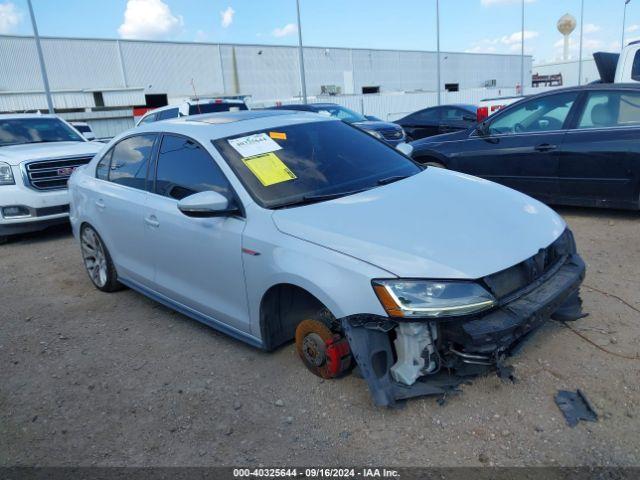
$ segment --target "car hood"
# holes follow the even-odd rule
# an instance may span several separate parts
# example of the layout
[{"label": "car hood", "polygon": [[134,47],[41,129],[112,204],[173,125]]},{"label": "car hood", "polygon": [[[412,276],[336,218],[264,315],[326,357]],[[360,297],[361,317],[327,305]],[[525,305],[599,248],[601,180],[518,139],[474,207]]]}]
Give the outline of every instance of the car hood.
[{"label": "car hood", "polygon": [[424,171],[404,180],[357,194],[321,203],[275,211],[273,217],[276,227],[284,233],[365,261],[400,277],[413,278],[461,279],[477,279],[512,266],[532,256],[558,238],[567,226],[554,211],[532,198],[503,186],[471,176],[436,168],[428,168]]},{"label": "car hood", "polygon": [[471,132],[471,129],[466,129],[449,133],[441,134],[423,138],[410,143],[414,148],[418,148],[422,146],[431,146],[434,144],[440,143],[448,141],[463,140],[468,138]]},{"label": "car hood", "polygon": [[49,143],[37,143],[6,146],[0,147],[0,161],[13,165],[17,165],[25,161],[54,158],[70,157],[84,155],[89,156],[93,156],[103,148],[106,144],[95,142],[53,142]]},{"label": "car hood", "polygon": [[389,129],[397,130],[402,128],[398,125],[393,123],[380,121],[363,121],[361,122],[353,122],[352,125],[356,126],[362,129],[367,130],[377,131]]}]

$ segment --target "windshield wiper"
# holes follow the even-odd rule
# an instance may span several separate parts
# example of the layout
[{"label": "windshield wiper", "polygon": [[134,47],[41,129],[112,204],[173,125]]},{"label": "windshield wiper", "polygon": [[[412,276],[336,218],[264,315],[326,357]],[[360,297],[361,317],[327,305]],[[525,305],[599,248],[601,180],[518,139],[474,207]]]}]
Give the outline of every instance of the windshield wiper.
[{"label": "windshield wiper", "polygon": [[292,202],[277,205],[271,208],[277,208],[277,209],[290,207],[295,206],[299,206],[326,201],[363,192],[370,189],[370,187],[352,191],[333,193],[329,194],[315,195],[308,195],[301,198]]},{"label": "windshield wiper", "polygon": [[386,185],[409,177],[409,175],[396,175],[398,176],[393,176],[385,178],[378,180],[377,184],[380,185]]}]

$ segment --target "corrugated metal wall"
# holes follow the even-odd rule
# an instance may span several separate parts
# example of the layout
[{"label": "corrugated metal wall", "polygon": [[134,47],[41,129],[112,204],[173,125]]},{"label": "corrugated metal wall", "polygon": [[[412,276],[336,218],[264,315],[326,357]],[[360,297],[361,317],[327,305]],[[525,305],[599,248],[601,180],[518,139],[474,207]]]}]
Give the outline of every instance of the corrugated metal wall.
[{"label": "corrugated metal wall", "polygon": [[[52,90],[88,90],[142,88],[148,93],[162,93],[171,98],[193,96],[192,80],[198,94],[247,94],[256,99],[289,99],[300,95],[300,85],[297,48],[293,47],[257,45],[234,45],[118,40],[43,38],[43,48]],[[436,53],[429,52],[305,47],[305,63],[309,95],[319,95],[322,85],[338,85],[343,93],[361,93],[363,86],[378,86],[382,92],[423,90],[433,92],[436,88]],[[516,55],[497,55],[442,52],[442,83],[457,83],[460,89],[479,88],[488,80],[496,80],[497,86],[514,87],[520,80],[520,57]],[[0,91],[41,91],[42,87],[34,41],[32,37],[0,36]],[[525,57],[525,71],[531,72],[531,57]]]}]

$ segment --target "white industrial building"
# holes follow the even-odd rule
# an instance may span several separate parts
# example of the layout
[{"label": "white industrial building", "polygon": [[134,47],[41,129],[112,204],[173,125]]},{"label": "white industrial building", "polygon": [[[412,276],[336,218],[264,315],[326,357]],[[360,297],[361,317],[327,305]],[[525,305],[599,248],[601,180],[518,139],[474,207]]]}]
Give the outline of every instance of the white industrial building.
[{"label": "white industrial building", "polygon": [[[257,104],[278,101],[289,101],[301,95],[297,47],[288,46],[246,45],[42,37],[42,47],[55,109],[68,118],[89,121],[98,116],[93,111],[122,109],[122,118],[131,117],[130,107],[155,107],[193,96],[244,95]],[[359,96],[372,93],[388,94],[404,92],[433,92],[437,90],[436,72],[437,52],[308,47],[304,47],[307,93],[312,97],[330,93],[344,96]],[[26,36],[0,36],[0,108],[1,112],[47,109],[34,38]],[[517,55],[483,54],[441,52],[441,91],[451,91],[512,89],[520,83],[521,57]],[[525,56],[525,79],[531,76],[531,56]]]}]

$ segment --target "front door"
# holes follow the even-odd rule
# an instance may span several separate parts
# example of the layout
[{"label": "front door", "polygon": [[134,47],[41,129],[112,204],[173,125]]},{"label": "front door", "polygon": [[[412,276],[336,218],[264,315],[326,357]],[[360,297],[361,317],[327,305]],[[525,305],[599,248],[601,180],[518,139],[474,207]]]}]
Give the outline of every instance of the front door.
[{"label": "front door", "polygon": [[155,289],[175,302],[244,332],[249,332],[249,318],[241,254],[242,235],[245,225],[244,218],[232,216],[208,218],[195,218],[184,215],[177,207],[179,200],[195,193],[210,190],[216,191],[226,196],[232,202],[236,201],[231,186],[215,161],[201,145],[189,138],[175,135],[163,135],[158,156],[155,175],[155,187],[144,218],[156,262]]},{"label": "front door", "polygon": [[466,142],[464,151],[456,155],[453,164],[455,169],[500,183],[547,202],[552,202],[557,194],[558,152],[566,133],[565,125],[578,94],[574,92],[568,92],[552,95],[548,95],[522,102],[490,118],[484,132],[474,132]]},{"label": "front door", "polygon": [[640,94],[635,91],[614,90],[589,91],[584,102],[584,108],[577,120],[576,128],[568,131],[561,148],[559,159],[559,196],[564,203],[598,206],[629,207],[637,208],[640,182]]}]

